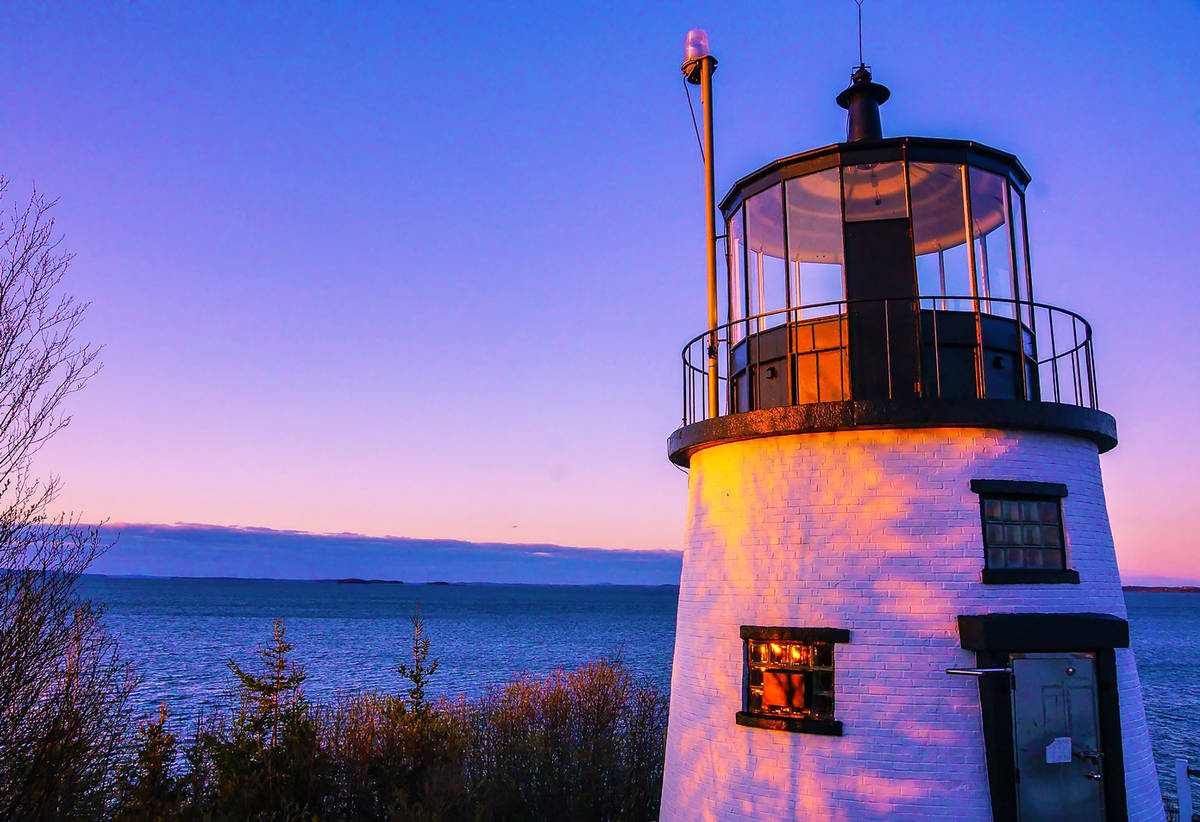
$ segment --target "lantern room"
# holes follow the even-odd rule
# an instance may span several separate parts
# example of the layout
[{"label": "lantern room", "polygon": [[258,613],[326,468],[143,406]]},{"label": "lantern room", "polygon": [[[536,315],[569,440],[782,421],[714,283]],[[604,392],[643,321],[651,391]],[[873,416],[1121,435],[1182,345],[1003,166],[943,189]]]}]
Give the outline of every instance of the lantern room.
[{"label": "lantern room", "polygon": [[[812,403],[936,398],[1046,401],[1096,408],[1089,325],[1075,313],[1036,302],[1031,277],[1025,199],[1029,175],[1015,156],[971,141],[879,136],[878,106],[889,94],[865,74],[838,99],[850,112],[849,140],[778,160],[737,181],[721,203],[726,265],[717,290],[720,324],[685,347],[685,425],[715,416]],[[708,395],[715,383],[719,398],[714,405]]]}]

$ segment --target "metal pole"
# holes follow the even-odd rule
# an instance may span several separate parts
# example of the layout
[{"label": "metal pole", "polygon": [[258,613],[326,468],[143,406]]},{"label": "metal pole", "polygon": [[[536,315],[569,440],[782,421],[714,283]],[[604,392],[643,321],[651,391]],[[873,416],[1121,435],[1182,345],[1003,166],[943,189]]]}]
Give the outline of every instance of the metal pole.
[{"label": "metal pole", "polygon": [[[946,278],[944,260],[944,254],[943,249],[939,248],[938,253],[939,284],[942,296],[941,305],[942,310],[947,309],[946,294],[947,296],[946,283]],[[936,302],[932,307],[936,310]]]},{"label": "metal pole", "polygon": [[970,295],[973,303],[972,310],[977,313],[980,311],[977,266],[974,244],[974,232],[972,208],[970,197],[968,166],[964,165],[960,167],[960,178],[964,209],[964,221],[966,225],[966,235],[968,255],[968,264],[970,280]]},{"label": "metal pole", "polygon": [[1193,807],[1187,759],[1182,758],[1175,759],[1176,770],[1177,792],[1179,812],[1179,819],[1183,822],[1191,822],[1193,815]]},{"label": "metal pole", "polygon": [[982,328],[980,313],[978,268],[975,250],[973,212],[970,192],[968,167],[964,164],[960,168],[960,175],[966,227],[966,236],[972,303],[976,335],[974,357],[975,357],[976,397],[981,398],[986,397],[986,386],[984,378]]},{"label": "metal pole", "polygon": [[708,325],[710,332],[708,348],[708,418],[716,418],[719,414],[718,342],[716,330],[719,322],[718,307],[716,239],[715,169],[714,154],[712,77],[717,62],[712,56],[706,56],[700,60],[701,88],[704,140],[706,226],[707,230],[707,269]]}]

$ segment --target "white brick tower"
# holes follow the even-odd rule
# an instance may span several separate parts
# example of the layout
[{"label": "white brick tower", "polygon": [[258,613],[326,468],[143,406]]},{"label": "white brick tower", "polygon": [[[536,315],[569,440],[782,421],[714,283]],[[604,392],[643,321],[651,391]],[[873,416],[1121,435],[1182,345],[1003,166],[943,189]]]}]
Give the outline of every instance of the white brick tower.
[{"label": "white brick tower", "polygon": [[716,297],[723,317],[684,348],[684,425],[669,437],[670,459],[689,470],[689,507],[675,646],[662,820],[1163,820],[1163,816],[1101,480],[1099,454],[1116,446],[1116,422],[1098,407],[1090,327],[1083,317],[1034,300],[1023,200],[1029,176],[1015,156],[969,141],[881,136],[878,111],[889,92],[861,65],[837,102],[850,111],[849,140],[776,161],[739,180],[719,205],[725,224],[726,272]]}]

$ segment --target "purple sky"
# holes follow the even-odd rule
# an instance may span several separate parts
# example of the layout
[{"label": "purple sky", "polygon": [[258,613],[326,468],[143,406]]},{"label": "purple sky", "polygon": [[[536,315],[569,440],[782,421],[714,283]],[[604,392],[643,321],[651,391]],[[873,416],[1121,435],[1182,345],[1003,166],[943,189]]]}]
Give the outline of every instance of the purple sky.
[{"label": "purple sky", "polygon": [[[678,350],[705,322],[701,168],[678,70],[685,30],[705,26],[721,65],[717,75],[718,190],[769,160],[841,139],[844,113],[832,103],[857,58],[853,2],[816,5],[579,3],[248,6],[244,3],[10,6],[3,36],[4,171],[19,197],[33,184],[62,200],[57,215],[77,258],[70,287],[93,303],[85,334],[104,345],[105,370],[72,405],[76,422],[42,453],[41,466],[64,477],[63,503],[88,518],[130,522],[188,522],[440,539],[678,549],[684,520],[685,478],[667,463],[664,444],[682,408]],[[1029,196],[1035,287],[1041,299],[1077,310],[1094,324],[1101,405],[1117,417],[1122,445],[1103,459],[1113,525],[1125,572],[1199,577],[1197,482],[1198,236],[1200,105],[1194,93],[1200,13],[1197,3],[982,3],[867,1],[866,58],[894,95],[883,111],[885,133],[969,138],[1017,153],[1034,177]]]}]

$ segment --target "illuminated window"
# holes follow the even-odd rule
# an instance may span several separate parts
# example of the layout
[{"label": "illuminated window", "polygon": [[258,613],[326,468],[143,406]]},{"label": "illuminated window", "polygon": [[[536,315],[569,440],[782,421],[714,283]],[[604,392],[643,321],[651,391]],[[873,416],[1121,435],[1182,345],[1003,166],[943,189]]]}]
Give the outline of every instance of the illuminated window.
[{"label": "illuminated window", "polygon": [[737,714],[737,724],[770,729],[841,735],[841,723],[834,720],[834,645],[849,641],[849,631],[832,628],[799,628],[742,626],[741,634],[744,644],[744,679],[743,710]]},{"label": "illuminated window", "polygon": [[984,552],[983,582],[988,583],[1078,582],[1078,573],[1068,569],[1062,514],[1062,498],[1066,496],[1066,487],[1058,484],[985,480],[974,480],[971,487],[980,497]]},{"label": "illuminated window", "polygon": [[833,644],[825,642],[801,642],[762,640],[747,640],[747,649],[749,669],[747,701],[748,711],[754,713],[824,719],[833,718]]}]

